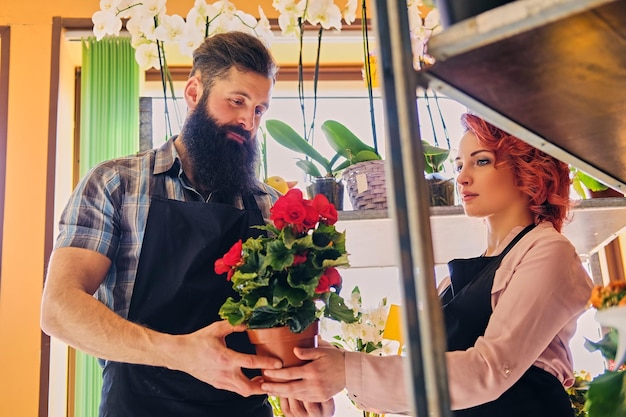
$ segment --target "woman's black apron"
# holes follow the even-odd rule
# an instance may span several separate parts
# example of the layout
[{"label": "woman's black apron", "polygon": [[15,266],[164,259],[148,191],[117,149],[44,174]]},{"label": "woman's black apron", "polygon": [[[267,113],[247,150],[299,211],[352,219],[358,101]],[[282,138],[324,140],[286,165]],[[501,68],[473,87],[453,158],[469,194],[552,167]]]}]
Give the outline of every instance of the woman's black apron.
[{"label": "woman's black apron", "polygon": [[[441,295],[447,337],[448,351],[466,350],[474,345],[479,336],[483,336],[492,313],[491,294],[495,273],[502,260],[514,245],[536,225],[530,225],[520,232],[499,256],[464,259],[455,259],[449,262],[448,266],[450,274],[451,284]],[[569,398],[564,388],[555,376],[535,366],[531,367],[515,384],[497,399],[491,402],[467,409],[452,412],[457,417],[573,417],[574,415]],[[468,379],[467,384],[474,383]]]},{"label": "woman's black apron", "polygon": [[[260,231],[250,226],[264,224],[263,217],[252,194],[244,197],[244,211],[225,204],[168,200],[163,175],[159,175],[152,180],[153,192],[128,316],[129,320],[160,332],[172,334],[184,334],[193,332],[219,320],[218,310],[228,296],[238,297],[225,277],[216,275],[213,268],[215,260],[223,256],[237,240],[260,235]],[[217,389],[183,372],[157,367],[114,362],[109,362],[105,365],[100,417],[143,417],[166,416],[191,417],[272,416],[271,408],[263,396],[243,397],[233,392]],[[244,331],[229,335],[226,340],[229,348],[246,353],[255,353]],[[257,371],[243,370],[249,378],[261,374]],[[206,357],[209,362],[214,358]]]}]

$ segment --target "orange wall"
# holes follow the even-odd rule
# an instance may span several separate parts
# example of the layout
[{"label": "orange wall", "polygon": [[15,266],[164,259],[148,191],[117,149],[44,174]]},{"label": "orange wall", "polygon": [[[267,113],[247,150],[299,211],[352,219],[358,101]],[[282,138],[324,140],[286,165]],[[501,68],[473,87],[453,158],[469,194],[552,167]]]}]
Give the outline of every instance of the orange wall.
[{"label": "orange wall", "polygon": [[[52,17],[77,18],[89,18],[99,7],[99,0],[58,0],[46,2],[15,0],[2,0],[0,11],[0,25],[11,26],[8,132],[5,203],[3,244],[0,262],[2,280],[0,284],[0,416],[23,417],[34,417],[38,415],[39,403],[41,333],[39,326],[40,301],[46,262],[44,251],[45,239],[47,159],[52,26]],[[72,128],[71,97],[73,93],[72,77],[67,77],[66,71],[70,71],[72,64],[62,61],[58,144],[67,153]],[[257,16],[257,5],[261,5],[269,18],[278,17],[269,0],[233,0],[238,7]],[[169,0],[168,13],[185,14],[193,4],[192,0]],[[67,171],[68,155],[57,161],[57,176],[60,169]],[[63,183],[56,186],[63,201],[69,185]],[[71,59],[62,53],[62,60]]]}]

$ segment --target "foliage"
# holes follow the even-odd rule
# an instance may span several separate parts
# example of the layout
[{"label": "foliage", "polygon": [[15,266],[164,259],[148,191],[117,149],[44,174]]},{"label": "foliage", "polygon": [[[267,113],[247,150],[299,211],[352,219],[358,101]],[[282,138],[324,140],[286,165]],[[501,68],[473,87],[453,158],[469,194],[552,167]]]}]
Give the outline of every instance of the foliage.
[{"label": "foliage", "polygon": [[587,417],[587,412],[585,409],[586,394],[591,376],[588,372],[584,371],[578,372],[574,372],[575,381],[573,386],[567,389],[568,394],[576,417]]},{"label": "foliage", "polygon": [[626,365],[623,365],[626,338],[623,334],[626,312],[626,281],[612,282],[605,286],[597,285],[592,291],[590,305],[597,309],[596,319],[604,326],[614,327],[600,341],[594,342],[587,340],[584,346],[591,351],[599,350],[609,364],[609,369],[604,373],[594,378],[590,383],[586,398],[585,407],[589,417],[614,417],[626,415]]},{"label": "foliage", "polygon": [[250,328],[265,328],[288,326],[295,334],[303,331],[314,321],[322,316],[345,322],[354,322],[356,318],[352,310],[346,306],[340,294],[342,279],[336,268],[349,266],[345,243],[345,232],[338,232],[334,225],[337,220],[337,210],[323,195],[318,195],[312,200],[304,199],[300,190],[292,189],[277,200],[271,211],[272,224],[256,227],[266,232],[267,236],[248,238],[245,242],[239,241],[221,258],[215,262],[215,271],[219,274],[226,273],[240,299],[229,297],[220,309],[219,314],[233,325],[245,323]]},{"label": "foliage", "polygon": [[441,172],[443,169],[443,165],[447,159],[451,150],[430,145],[427,141],[422,140],[422,146],[425,162],[424,170],[426,174],[430,174],[436,172]]},{"label": "foliage", "polygon": [[303,154],[308,158],[299,160],[296,164],[308,175],[315,177],[334,177],[337,172],[354,163],[370,160],[381,159],[374,149],[364,143],[346,127],[341,123],[331,120],[322,123],[322,131],[331,146],[337,153],[329,160],[321,154],[289,125],[279,120],[272,119],[266,121],[266,130],[279,144],[293,151]]},{"label": "foliage", "polygon": [[364,308],[359,287],[355,286],[352,290],[350,300],[346,302],[353,310],[358,320],[352,323],[341,323],[341,332],[333,337],[335,346],[351,351],[381,355],[393,354],[396,350],[392,345],[392,341],[384,339],[383,335],[389,310],[386,297],[381,300],[376,308]]},{"label": "foliage", "polygon": [[570,166],[571,178],[572,182],[572,186],[579,196],[583,198],[583,199],[587,198],[584,187],[594,192],[607,190],[609,187],[590,176],[582,171]]}]

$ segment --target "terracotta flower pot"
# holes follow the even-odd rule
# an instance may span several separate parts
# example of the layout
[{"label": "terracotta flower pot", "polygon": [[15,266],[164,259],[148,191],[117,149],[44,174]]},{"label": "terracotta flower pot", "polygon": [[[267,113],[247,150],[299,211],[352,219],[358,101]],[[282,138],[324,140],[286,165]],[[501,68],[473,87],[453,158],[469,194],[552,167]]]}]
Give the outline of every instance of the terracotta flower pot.
[{"label": "terracotta flower pot", "polygon": [[[247,331],[250,341],[255,347],[257,355],[262,356],[267,356],[279,358],[282,362],[284,367],[298,366],[306,363],[295,356],[293,352],[294,347],[301,347],[310,348],[317,347],[317,336],[319,333],[319,321],[316,321],[301,333],[294,333],[286,326],[282,327],[262,329],[248,329]],[[282,380],[270,378],[264,375],[265,380],[276,382],[281,382]]]}]

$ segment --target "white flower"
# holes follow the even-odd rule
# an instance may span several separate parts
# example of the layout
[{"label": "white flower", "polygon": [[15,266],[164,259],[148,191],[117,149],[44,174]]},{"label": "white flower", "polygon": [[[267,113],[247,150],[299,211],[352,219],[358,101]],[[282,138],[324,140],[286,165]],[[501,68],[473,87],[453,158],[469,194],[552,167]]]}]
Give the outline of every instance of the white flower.
[{"label": "white flower", "polygon": [[178,42],[182,40],[185,34],[185,29],[186,25],[184,19],[178,15],[163,15],[159,25],[154,31],[154,35],[157,40],[168,42]]},{"label": "white flower", "polygon": [[114,14],[113,12],[109,11],[96,11],[92,17],[92,21],[94,25],[93,31],[95,36],[98,41],[102,39],[106,35],[111,35],[118,36],[121,29],[122,25],[121,19]]},{"label": "white flower", "polygon": [[165,13],[166,9],[166,0],[142,0],[141,4],[142,14],[150,16],[158,16]]},{"label": "white flower", "polygon": [[204,38],[204,32],[203,27],[199,27],[192,22],[188,21],[184,28],[184,32],[182,38],[178,41],[178,46],[181,53],[188,56],[192,56],[194,50],[203,42]]},{"label": "white flower", "polygon": [[120,0],[101,0],[99,4],[102,11],[110,11],[114,13],[116,13],[118,4],[120,3]]},{"label": "white flower", "polygon": [[269,46],[274,36],[271,29],[271,25],[262,8],[258,5],[259,20],[255,29],[257,35],[265,42],[266,46]]},{"label": "white flower", "polygon": [[345,7],[342,12],[342,16],[346,24],[351,24],[355,21],[356,17],[356,9],[358,4],[358,0],[347,0],[346,6]]},{"label": "white flower", "polygon": [[137,62],[142,70],[146,70],[153,67],[156,69],[160,69],[159,55],[157,45],[156,43],[144,43],[137,46],[135,53],[135,58]]},{"label": "white flower", "polygon": [[341,11],[338,6],[334,4],[333,0],[318,0],[320,1],[309,2],[308,7],[306,10],[306,20],[313,25],[320,24],[325,29],[335,28],[339,30],[341,29]]}]

